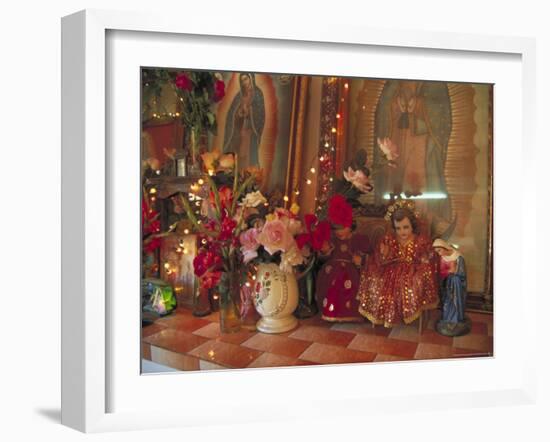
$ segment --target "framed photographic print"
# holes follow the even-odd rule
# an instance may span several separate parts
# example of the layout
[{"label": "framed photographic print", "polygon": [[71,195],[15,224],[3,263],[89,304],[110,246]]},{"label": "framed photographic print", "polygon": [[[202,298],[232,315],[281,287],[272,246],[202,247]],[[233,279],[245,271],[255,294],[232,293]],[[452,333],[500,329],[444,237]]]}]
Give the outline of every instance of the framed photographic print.
[{"label": "framed photographic print", "polygon": [[[425,34],[420,32],[394,34],[364,29],[359,33],[339,27],[328,37],[307,26],[284,36],[273,27],[242,29],[235,36],[229,25],[190,23],[183,28],[170,18],[85,10],[63,19],[63,423],[84,431],[224,423],[325,415],[343,413],[362,414],[424,401],[427,408],[468,406],[474,396],[479,403],[529,403],[532,392],[531,346],[523,344],[533,329],[512,330],[534,298],[533,280],[526,278],[521,265],[531,247],[522,242],[535,218],[527,175],[520,186],[506,178],[517,173],[517,162],[532,155],[530,123],[534,51],[531,40]],[[235,412],[229,417],[222,409],[229,403]],[[506,241],[512,228],[519,242]],[[509,201],[523,201],[520,213]]]}]

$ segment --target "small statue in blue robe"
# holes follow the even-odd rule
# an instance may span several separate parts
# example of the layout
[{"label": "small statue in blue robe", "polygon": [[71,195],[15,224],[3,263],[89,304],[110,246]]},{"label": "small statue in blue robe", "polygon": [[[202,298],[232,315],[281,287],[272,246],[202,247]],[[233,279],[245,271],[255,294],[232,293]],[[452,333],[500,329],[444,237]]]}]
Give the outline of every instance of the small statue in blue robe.
[{"label": "small statue in blue robe", "polygon": [[467,292],[467,282],[465,261],[461,253],[449,244],[441,239],[436,239],[433,243],[433,247],[440,257],[439,269],[440,293],[442,312],[441,318],[436,324],[436,329],[440,334],[453,337],[463,335],[469,333],[471,326],[471,321],[466,317],[465,312]]}]

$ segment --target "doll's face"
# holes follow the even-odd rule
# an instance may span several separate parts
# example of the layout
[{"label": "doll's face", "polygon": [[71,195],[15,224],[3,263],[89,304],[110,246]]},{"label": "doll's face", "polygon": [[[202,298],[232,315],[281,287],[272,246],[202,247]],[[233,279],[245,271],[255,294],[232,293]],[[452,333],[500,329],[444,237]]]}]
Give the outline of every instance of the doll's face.
[{"label": "doll's face", "polygon": [[349,239],[351,236],[351,228],[347,227],[343,228],[335,230],[335,234],[338,239],[342,240]]},{"label": "doll's face", "polygon": [[399,221],[394,221],[394,225],[397,236],[402,240],[407,240],[411,238],[413,233],[412,225],[410,221],[410,220],[406,217]]}]

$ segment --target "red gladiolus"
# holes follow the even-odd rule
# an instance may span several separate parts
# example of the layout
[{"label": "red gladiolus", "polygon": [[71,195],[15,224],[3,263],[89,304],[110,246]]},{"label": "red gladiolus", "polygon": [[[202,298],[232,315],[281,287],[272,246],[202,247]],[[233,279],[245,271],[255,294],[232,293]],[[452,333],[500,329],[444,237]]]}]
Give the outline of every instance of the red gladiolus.
[{"label": "red gladiolus", "polygon": [[219,237],[219,241],[224,241],[230,239],[233,235],[233,230],[237,225],[237,223],[233,218],[225,217],[222,222],[221,227],[221,231]]},{"label": "red gladiolus", "polygon": [[352,211],[352,207],[346,200],[343,196],[339,194],[335,194],[329,201],[328,214],[329,219],[332,224],[341,226],[346,227],[351,227],[353,219]]},{"label": "red gladiolus", "polygon": [[201,279],[201,284],[202,288],[207,289],[213,288],[213,287],[217,286],[220,280],[222,275],[222,271],[213,271],[205,274]]},{"label": "red gladiolus", "polygon": [[[218,191],[219,198],[222,211],[223,213],[223,209],[229,209],[231,206],[233,197],[231,188],[226,186],[222,186]],[[209,200],[211,204],[215,205],[215,194],[211,191],[209,195]]]},{"label": "red gladiolus", "polygon": [[176,76],[175,83],[176,87],[182,90],[184,90],[191,91],[193,87],[193,84],[191,80],[186,74],[182,73],[181,73]]},{"label": "red gladiolus", "polygon": [[155,250],[160,247],[161,243],[161,239],[159,238],[153,238],[153,239],[145,244],[144,248],[145,252],[150,253],[151,253]]},{"label": "red gladiolus", "polygon": [[214,94],[214,99],[213,97],[214,102],[219,102],[225,95],[225,83],[221,80],[217,80],[214,86],[215,91]]}]

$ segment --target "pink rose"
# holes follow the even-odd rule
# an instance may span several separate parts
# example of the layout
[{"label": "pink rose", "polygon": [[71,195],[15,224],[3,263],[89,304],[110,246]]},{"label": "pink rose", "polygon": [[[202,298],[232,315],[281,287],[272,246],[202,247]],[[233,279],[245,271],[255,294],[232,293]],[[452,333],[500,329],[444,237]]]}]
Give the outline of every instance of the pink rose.
[{"label": "pink rose", "polygon": [[243,254],[243,259],[245,264],[251,260],[257,257],[257,251],[259,244],[257,239],[259,231],[255,228],[251,228],[241,233],[239,240],[241,244],[241,251]]},{"label": "pink rose", "polygon": [[264,247],[266,251],[272,255],[280,251],[286,251],[290,249],[294,243],[294,239],[287,229],[285,225],[282,221],[276,219],[276,220],[266,222],[261,232],[257,238],[258,242]]}]

